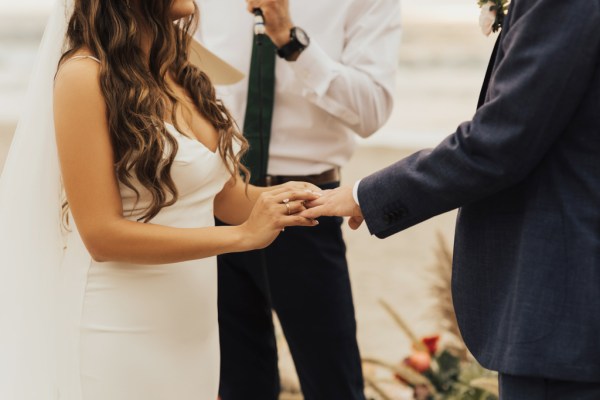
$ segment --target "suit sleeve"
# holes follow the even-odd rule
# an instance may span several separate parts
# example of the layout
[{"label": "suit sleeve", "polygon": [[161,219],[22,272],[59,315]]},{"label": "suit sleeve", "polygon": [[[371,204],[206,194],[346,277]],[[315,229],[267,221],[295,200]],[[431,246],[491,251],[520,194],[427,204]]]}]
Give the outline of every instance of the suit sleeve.
[{"label": "suit sleeve", "polygon": [[501,53],[492,76],[485,104],[479,108],[472,121],[461,124],[457,130],[434,149],[421,151],[362,180],[358,192],[361,207],[370,232],[382,239],[434,216],[489,196],[521,181],[532,171],[568,126],[584,96],[588,85],[598,68],[598,51],[600,36],[600,10],[598,1],[576,0],[515,0],[509,12],[509,26],[505,28],[500,44]]}]

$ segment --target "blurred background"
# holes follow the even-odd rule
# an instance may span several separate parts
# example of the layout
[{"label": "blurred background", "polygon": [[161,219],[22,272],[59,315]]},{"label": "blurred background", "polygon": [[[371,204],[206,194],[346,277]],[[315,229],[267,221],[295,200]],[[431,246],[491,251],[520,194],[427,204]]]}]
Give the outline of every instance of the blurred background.
[{"label": "blurred background", "polygon": [[[388,124],[378,133],[366,140],[362,140],[354,158],[344,171],[346,185],[419,149],[433,146],[452,132],[463,121],[470,119],[475,109],[480,87],[495,38],[483,36],[478,27],[479,10],[476,0],[402,0],[404,30],[398,67],[395,110]],[[448,244],[452,244],[455,211],[435,218],[384,241],[371,237],[365,229],[346,233],[358,324],[358,338],[363,356],[376,358],[391,363],[398,363],[411,352],[411,342],[380,304],[380,300],[386,300],[420,337],[442,332],[439,317],[433,309],[438,299],[432,290],[432,268],[436,263],[436,250],[439,246],[438,235]],[[23,103],[29,75],[53,0],[1,0],[0,5],[0,168],[3,164]],[[285,386],[293,387],[295,380],[293,365],[282,340],[281,362]],[[389,398],[399,399],[413,397],[410,391],[399,389]]]}]

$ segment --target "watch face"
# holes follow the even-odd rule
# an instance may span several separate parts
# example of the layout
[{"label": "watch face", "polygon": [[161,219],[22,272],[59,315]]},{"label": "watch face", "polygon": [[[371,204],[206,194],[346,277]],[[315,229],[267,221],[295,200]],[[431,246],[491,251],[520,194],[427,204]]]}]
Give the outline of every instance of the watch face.
[{"label": "watch face", "polygon": [[306,47],[310,44],[310,40],[308,36],[305,31],[300,28],[296,27],[294,31],[294,35],[299,43],[303,46]]}]

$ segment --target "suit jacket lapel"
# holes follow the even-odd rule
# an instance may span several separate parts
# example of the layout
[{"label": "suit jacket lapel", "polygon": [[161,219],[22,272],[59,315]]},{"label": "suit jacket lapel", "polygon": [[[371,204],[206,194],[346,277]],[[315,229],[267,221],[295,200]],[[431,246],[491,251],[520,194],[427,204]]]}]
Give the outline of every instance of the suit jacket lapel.
[{"label": "suit jacket lapel", "polygon": [[477,108],[479,108],[484,104],[488,89],[491,77],[495,64],[499,48],[499,46],[502,34],[500,34],[497,39],[494,48],[487,68],[485,77],[480,94],[478,102]]}]

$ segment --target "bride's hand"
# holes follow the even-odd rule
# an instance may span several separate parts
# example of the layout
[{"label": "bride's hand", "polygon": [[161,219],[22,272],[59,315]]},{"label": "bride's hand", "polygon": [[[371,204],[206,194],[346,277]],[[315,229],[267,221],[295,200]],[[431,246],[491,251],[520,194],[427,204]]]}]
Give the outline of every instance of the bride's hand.
[{"label": "bride's hand", "polygon": [[291,181],[284,184],[280,185],[274,187],[274,189],[282,188],[286,188],[292,191],[304,191],[308,190],[314,193],[319,194],[323,193],[322,189],[315,185],[307,182],[297,181]]},{"label": "bride's hand", "polygon": [[295,214],[305,211],[304,201],[309,202],[315,200],[320,197],[318,193],[313,193],[309,188],[294,186],[296,190],[291,190],[287,184],[286,184],[261,194],[254,207],[248,220],[243,224],[239,226],[242,232],[243,241],[246,241],[248,249],[261,249],[266,247],[272,243],[285,227],[296,226],[312,227],[318,225],[318,221],[305,218]]}]

